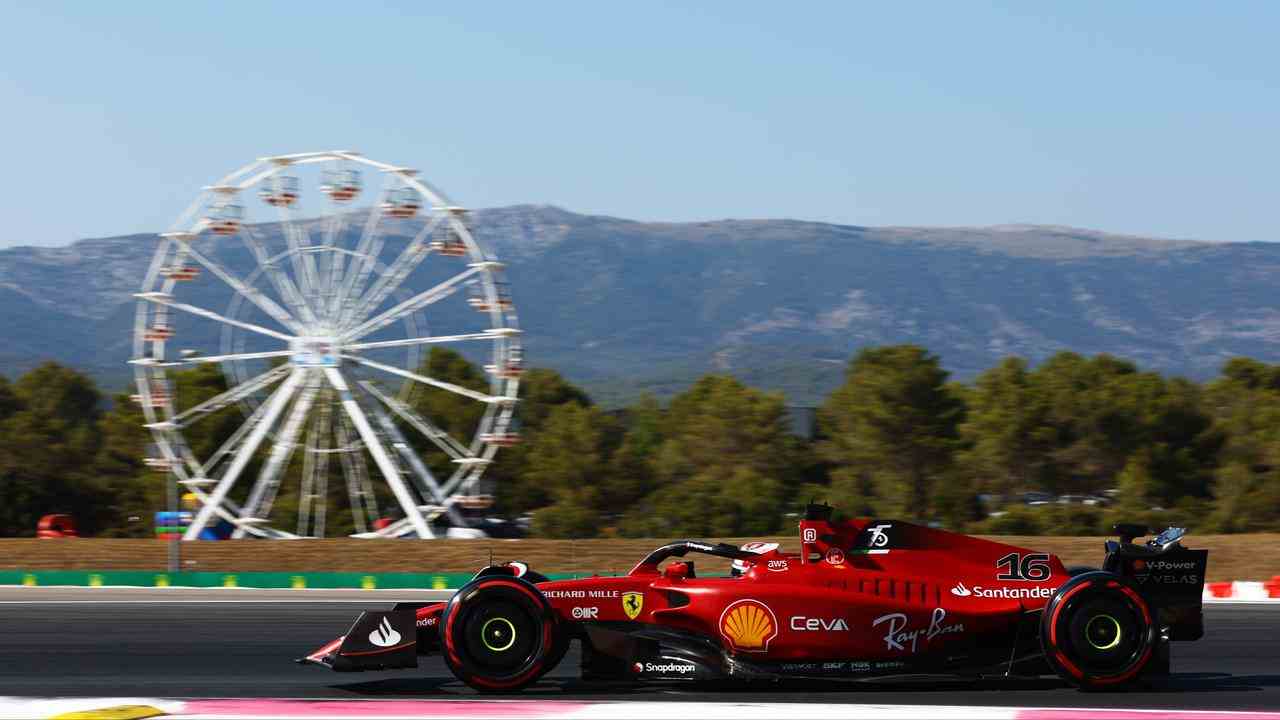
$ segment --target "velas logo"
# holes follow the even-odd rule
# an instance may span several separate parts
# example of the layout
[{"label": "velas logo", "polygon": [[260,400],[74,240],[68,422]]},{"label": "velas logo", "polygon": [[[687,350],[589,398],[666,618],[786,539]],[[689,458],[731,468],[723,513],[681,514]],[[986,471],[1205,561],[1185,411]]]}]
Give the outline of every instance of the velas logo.
[{"label": "velas logo", "polygon": [[720,632],[734,650],[746,652],[767,652],[769,642],[778,634],[776,617],[771,609],[763,603],[753,599],[747,599],[734,602],[725,608],[718,623]]},{"label": "velas logo", "polygon": [[370,634],[368,638],[370,643],[375,646],[384,648],[393,646],[401,640],[401,634],[394,629],[391,625],[388,618],[384,616],[380,624]]}]

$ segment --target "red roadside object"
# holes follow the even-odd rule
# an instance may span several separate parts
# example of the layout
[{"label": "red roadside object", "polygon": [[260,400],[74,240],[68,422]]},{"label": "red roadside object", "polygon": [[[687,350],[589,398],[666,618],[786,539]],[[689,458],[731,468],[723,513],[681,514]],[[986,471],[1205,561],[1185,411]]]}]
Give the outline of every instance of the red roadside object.
[{"label": "red roadside object", "polygon": [[49,514],[44,516],[39,520],[37,528],[37,537],[42,539],[61,538],[72,538],[79,537],[73,518],[69,515],[63,514]]},{"label": "red roadside object", "polygon": [[1210,593],[1213,597],[1222,598],[1230,598],[1232,595],[1232,588],[1233,582],[1212,582],[1207,584]]},{"label": "red roadside object", "polygon": [[1264,587],[1267,592],[1269,598],[1280,598],[1280,576],[1274,576],[1271,580],[1264,583]]}]

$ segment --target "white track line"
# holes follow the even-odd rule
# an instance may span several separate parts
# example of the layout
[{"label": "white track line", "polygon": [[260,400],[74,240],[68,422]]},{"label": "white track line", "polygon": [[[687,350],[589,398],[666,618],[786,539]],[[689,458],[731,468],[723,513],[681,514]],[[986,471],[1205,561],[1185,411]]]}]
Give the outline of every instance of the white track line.
[{"label": "white track line", "polygon": [[577,701],[536,699],[520,700],[461,699],[409,700],[368,700],[262,699],[186,700],[159,698],[84,698],[80,699],[0,697],[0,718],[48,718],[61,713],[101,711],[124,705],[150,706],[163,711],[175,720],[243,720],[247,718],[273,718],[350,720],[363,717],[391,720],[399,718],[559,718],[606,719],[662,717],[696,717],[702,720],[737,720],[760,717],[820,717],[835,720],[894,720],[923,717],[938,720],[972,720],[994,718],[1047,720],[1057,717],[1079,718],[1084,716],[1106,720],[1131,720],[1157,717],[1234,720],[1280,720],[1280,713],[1174,709],[1013,707],[979,706],[730,702]]}]

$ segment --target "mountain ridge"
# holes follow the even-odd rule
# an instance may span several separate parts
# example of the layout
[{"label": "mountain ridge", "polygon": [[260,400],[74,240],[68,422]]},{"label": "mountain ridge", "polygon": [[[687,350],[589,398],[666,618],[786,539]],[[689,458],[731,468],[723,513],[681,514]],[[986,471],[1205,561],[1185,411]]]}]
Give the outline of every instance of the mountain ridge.
[{"label": "mountain ridge", "polygon": [[[929,347],[959,378],[968,378],[1010,353],[1038,361],[1060,350],[1121,355],[1151,369],[1201,378],[1212,375],[1226,358],[1241,354],[1273,361],[1280,347],[1280,297],[1272,288],[1280,270],[1280,246],[1265,242],[1229,243],[1151,238],[1060,226],[1017,223],[985,227],[871,227],[798,220],[738,219],[685,222],[649,222],[575,213],[557,206],[525,204],[473,211],[474,231],[482,245],[506,262],[531,364],[554,367],[614,403],[647,389],[667,395],[702,372],[731,371],[756,384],[784,390],[797,402],[814,402],[838,382],[848,356],[864,345],[911,341]],[[0,250],[0,326],[10,343],[0,354],[0,370],[11,375],[46,357],[84,368],[115,387],[126,377],[134,299],[154,249],[155,234],[83,239],[62,247],[16,246]],[[235,239],[209,239],[204,246],[243,278],[253,266]],[[216,279],[205,277],[190,289],[212,308],[224,307],[227,296]],[[259,230],[269,243],[283,244],[277,225],[265,224]],[[463,322],[445,312],[440,323]],[[192,341],[212,342],[193,330]],[[429,271],[410,281],[428,283]],[[388,239],[387,254],[402,240]]]}]

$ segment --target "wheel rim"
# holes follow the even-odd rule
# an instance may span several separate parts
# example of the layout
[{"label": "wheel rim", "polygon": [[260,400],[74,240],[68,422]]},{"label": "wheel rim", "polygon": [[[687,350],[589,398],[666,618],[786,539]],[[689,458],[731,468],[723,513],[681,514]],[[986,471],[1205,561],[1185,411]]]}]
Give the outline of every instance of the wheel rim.
[{"label": "wheel rim", "polygon": [[1142,656],[1146,647],[1143,630],[1145,626],[1140,609],[1128,598],[1121,594],[1099,589],[1074,599],[1060,616],[1060,650],[1083,672],[1099,677],[1109,677],[1127,672]]},{"label": "wheel rim", "polygon": [[481,629],[482,642],[487,649],[496,653],[500,653],[510,649],[515,644],[517,635],[516,629],[513,623],[505,617],[494,617],[485,621]]},{"label": "wheel rim", "polygon": [[1120,644],[1123,633],[1119,621],[1109,614],[1101,614],[1095,616],[1088,621],[1085,628],[1085,636],[1088,642],[1095,650],[1104,651],[1113,649]]},{"label": "wheel rim", "polygon": [[462,647],[466,658],[473,670],[489,676],[502,677],[520,673],[541,650],[541,623],[534,610],[519,600],[501,591],[494,597],[462,611],[464,615],[459,619]]}]

